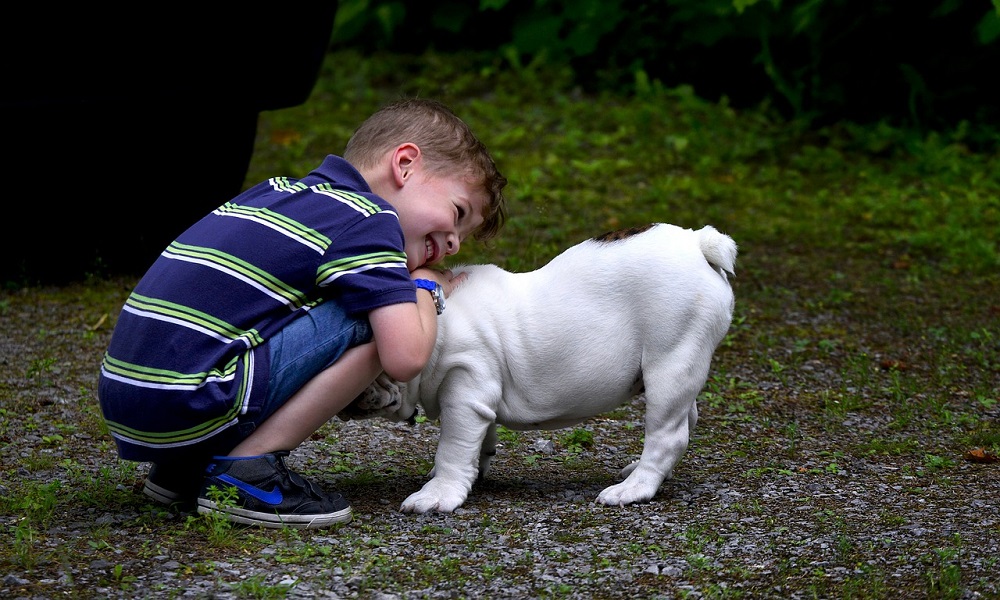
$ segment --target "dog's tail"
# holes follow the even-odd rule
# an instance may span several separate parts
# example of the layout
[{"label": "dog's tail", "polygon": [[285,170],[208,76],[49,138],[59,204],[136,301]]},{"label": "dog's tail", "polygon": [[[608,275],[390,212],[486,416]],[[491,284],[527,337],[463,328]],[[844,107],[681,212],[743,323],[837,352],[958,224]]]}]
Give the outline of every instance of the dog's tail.
[{"label": "dog's tail", "polygon": [[724,278],[728,275],[735,276],[735,263],[738,251],[735,241],[729,236],[720,232],[710,225],[706,225],[696,232],[698,236],[700,248],[708,263],[718,270]]}]

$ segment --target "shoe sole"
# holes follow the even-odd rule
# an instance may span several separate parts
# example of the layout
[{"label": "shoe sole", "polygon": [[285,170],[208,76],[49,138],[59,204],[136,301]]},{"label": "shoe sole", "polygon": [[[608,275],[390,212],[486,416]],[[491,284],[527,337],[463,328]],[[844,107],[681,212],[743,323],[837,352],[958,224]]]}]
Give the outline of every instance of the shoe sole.
[{"label": "shoe sole", "polygon": [[210,500],[199,497],[197,511],[201,514],[209,514],[223,518],[236,523],[259,526],[267,528],[282,528],[313,529],[327,527],[339,523],[346,523],[352,521],[352,508],[348,507],[339,511],[317,515],[281,515],[274,513],[265,513],[234,507],[222,507]]},{"label": "shoe sole", "polygon": [[181,501],[181,496],[175,492],[157,485],[146,479],[143,489],[143,493],[159,503],[166,505],[170,505],[175,503]]}]

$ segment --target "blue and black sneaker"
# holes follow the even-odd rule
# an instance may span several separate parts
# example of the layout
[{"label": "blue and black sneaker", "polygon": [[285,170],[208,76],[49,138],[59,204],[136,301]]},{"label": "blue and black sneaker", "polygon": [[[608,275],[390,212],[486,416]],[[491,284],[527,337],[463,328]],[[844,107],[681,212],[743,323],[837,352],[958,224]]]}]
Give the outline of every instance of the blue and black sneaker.
[{"label": "blue and black sneaker", "polygon": [[143,494],[163,504],[170,505],[178,503],[184,506],[194,506],[203,483],[203,469],[189,465],[179,466],[153,463],[150,468],[143,486]]},{"label": "blue and black sneaker", "polygon": [[283,451],[250,457],[214,457],[206,470],[206,475],[198,499],[198,512],[215,514],[233,522],[272,528],[318,528],[351,521],[352,516],[351,506],[340,494],[324,492],[316,485],[288,469],[283,460],[290,453]]}]

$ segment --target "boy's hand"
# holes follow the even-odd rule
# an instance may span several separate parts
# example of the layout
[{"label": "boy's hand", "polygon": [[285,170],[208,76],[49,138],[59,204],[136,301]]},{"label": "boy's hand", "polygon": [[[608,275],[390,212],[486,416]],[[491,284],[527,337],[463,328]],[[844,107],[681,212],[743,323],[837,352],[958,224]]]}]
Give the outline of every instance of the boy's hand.
[{"label": "boy's hand", "polygon": [[453,290],[467,278],[467,273],[462,272],[455,276],[450,269],[444,269],[440,270],[427,268],[418,268],[411,272],[411,277],[415,279],[429,279],[438,282],[442,287],[446,297],[450,295]]}]

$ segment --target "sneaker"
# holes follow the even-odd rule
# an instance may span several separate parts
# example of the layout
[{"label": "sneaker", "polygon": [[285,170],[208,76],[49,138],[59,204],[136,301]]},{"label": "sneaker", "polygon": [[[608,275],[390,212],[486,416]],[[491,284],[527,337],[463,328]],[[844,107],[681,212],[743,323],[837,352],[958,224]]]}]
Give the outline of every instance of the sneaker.
[{"label": "sneaker", "polygon": [[[316,485],[288,469],[282,460],[290,453],[283,451],[251,457],[215,457],[206,470],[206,475],[198,499],[198,513],[217,515],[234,522],[271,528],[318,528],[351,521],[352,516],[351,506],[340,494],[324,492]],[[219,493],[234,492],[232,501],[220,500]]]},{"label": "sneaker", "polygon": [[167,505],[178,503],[193,505],[197,499],[203,480],[201,469],[194,469],[153,463],[151,466],[146,478],[143,489],[145,495],[160,503]]}]

